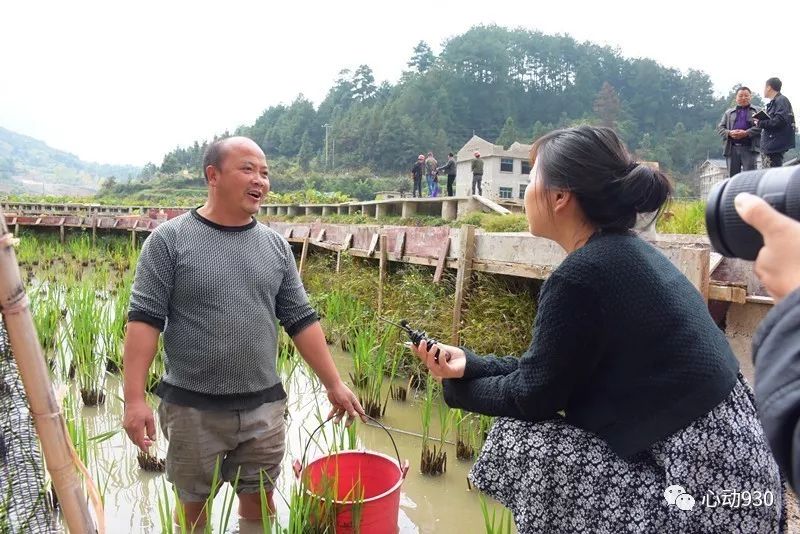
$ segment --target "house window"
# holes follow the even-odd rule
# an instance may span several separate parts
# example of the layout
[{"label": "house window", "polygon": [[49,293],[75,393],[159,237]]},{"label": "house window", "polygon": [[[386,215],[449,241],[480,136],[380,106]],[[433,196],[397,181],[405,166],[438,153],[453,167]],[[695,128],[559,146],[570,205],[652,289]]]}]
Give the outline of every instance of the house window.
[{"label": "house window", "polygon": [[521,173],[524,175],[529,175],[531,171],[531,165],[529,160],[521,160]]},{"label": "house window", "polygon": [[519,188],[519,199],[524,201],[524,197],[526,189],[528,185],[528,183],[520,183]]},{"label": "house window", "polygon": [[511,187],[500,187],[499,190],[499,198],[504,199],[511,199],[512,197],[513,192]]},{"label": "house window", "polygon": [[515,161],[511,158],[501,158],[500,171],[503,172],[513,172],[513,161]]}]

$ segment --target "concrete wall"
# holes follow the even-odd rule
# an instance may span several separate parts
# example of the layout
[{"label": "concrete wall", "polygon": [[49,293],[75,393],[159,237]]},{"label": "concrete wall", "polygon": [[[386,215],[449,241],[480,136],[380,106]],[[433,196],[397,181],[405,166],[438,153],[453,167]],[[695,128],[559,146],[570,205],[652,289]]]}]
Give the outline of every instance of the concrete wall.
[{"label": "concrete wall", "polygon": [[752,338],[758,326],[772,307],[771,305],[747,303],[745,304],[731,304],[726,315],[725,333],[738,360],[743,374],[752,385],[754,377],[751,350]]}]

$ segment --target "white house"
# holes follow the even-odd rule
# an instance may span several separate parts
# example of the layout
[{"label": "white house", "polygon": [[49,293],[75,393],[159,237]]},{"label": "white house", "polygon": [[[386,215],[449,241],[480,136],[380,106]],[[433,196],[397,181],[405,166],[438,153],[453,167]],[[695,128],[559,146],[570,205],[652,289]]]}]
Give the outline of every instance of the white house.
[{"label": "white house", "polygon": [[707,198],[712,187],[717,183],[728,178],[728,171],[727,164],[725,159],[708,159],[700,165],[698,169],[699,196],[703,199]]},{"label": "white house", "polygon": [[471,163],[474,158],[474,152],[478,151],[484,161],[484,171],[482,183],[483,196],[495,200],[522,199],[529,180],[530,167],[529,160],[531,145],[514,142],[507,151],[500,145],[496,145],[475,135],[456,154],[457,168],[455,196],[469,196],[471,192],[472,177]]}]

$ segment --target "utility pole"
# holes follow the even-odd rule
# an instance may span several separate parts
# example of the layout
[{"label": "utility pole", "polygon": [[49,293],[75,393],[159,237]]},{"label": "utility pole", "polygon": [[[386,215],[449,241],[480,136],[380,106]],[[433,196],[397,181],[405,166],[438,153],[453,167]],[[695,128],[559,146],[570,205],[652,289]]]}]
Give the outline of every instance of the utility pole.
[{"label": "utility pole", "polygon": [[335,137],[331,139],[331,167],[335,169]]},{"label": "utility pole", "polygon": [[325,167],[327,170],[328,166],[328,148],[329,128],[329,124],[327,123],[323,125],[323,128],[325,128]]}]

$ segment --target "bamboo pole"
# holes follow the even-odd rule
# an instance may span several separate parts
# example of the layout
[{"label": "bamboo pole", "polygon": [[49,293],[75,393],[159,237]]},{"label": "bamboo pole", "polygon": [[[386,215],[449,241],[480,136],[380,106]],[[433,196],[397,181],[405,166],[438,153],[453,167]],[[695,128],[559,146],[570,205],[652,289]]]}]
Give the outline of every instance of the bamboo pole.
[{"label": "bamboo pole", "polygon": [[[34,326],[13,246],[16,240],[8,231],[4,215],[0,209],[0,304],[10,343],[19,371],[42,448],[46,464],[69,531],[75,533],[93,533],[97,531],[89,511],[88,503],[83,491],[76,467],[74,449],[68,436],[61,410],[56,400]],[[102,509],[98,509],[99,532],[104,532]],[[90,478],[86,485],[92,485]]]}]

